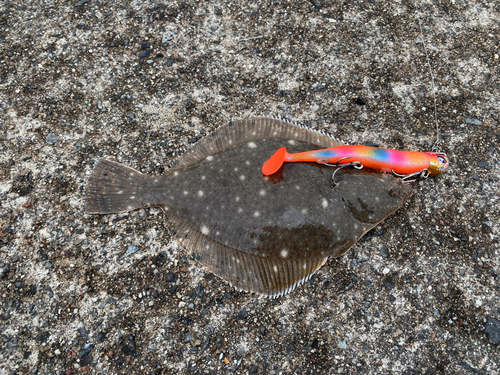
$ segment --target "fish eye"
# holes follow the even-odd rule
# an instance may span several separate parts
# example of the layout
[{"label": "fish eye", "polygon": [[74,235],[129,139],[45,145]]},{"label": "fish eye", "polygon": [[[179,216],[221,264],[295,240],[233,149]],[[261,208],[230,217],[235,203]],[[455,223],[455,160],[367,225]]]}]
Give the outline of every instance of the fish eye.
[{"label": "fish eye", "polygon": [[444,164],[446,164],[446,159],[442,156],[438,155],[437,157],[440,162]]}]

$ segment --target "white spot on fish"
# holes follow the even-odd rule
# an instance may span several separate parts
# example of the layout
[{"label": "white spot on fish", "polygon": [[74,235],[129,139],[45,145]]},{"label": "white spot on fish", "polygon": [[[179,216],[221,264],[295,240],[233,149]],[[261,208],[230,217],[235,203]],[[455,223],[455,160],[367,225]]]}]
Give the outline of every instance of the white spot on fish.
[{"label": "white spot on fish", "polygon": [[294,187],[298,190],[300,190],[300,186],[298,185],[297,185]]},{"label": "white spot on fish", "polygon": [[155,183],[159,182],[158,181],[158,179],[155,179]]},{"label": "white spot on fish", "polygon": [[208,161],[211,161],[215,158],[213,156],[209,156],[205,159]]},{"label": "white spot on fish", "polygon": [[201,197],[204,195],[204,192],[201,190],[198,191],[198,196]]},{"label": "white spot on fish", "polygon": [[305,263],[303,266],[303,269],[306,269],[307,267],[307,265]]},{"label": "white spot on fish", "polygon": [[243,175],[241,175],[240,178],[240,180],[245,180],[245,176]]},{"label": "white spot on fish", "polygon": [[131,196],[130,199],[135,199],[135,196]]},{"label": "white spot on fish", "polygon": [[135,175],[131,172],[130,175],[131,176]]},{"label": "white spot on fish", "polygon": [[250,162],[248,160],[244,163],[247,165],[250,165]]},{"label": "white spot on fish", "polygon": [[183,191],[183,192],[184,195],[188,195],[189,192],[187,191]]},{"label": "white spot on fish", "polygon": [[255,148],[257,147],[256,143],[253,142],[249,142],[248,141],[247,146],[251,148]]},{"label": "white spot on fish", "polygon": [[260,215],[261,214],[257,211],[254,212],[254,217],[259,217]]},{"label": "white spot on fish", "polygon": [[244,210],[241,208],[240,208],[238,209],[238,213],[240,213]]},{"label": "white spot on fish", "polygon": [[237,172],[238,170],[238,168],[233,169]]},{"label": "white spot on fish", "polygon": [[293,145],[295,145],[296,141],[295,143],[295,140],[288,140],[288,142],[287,140],[288,144]]},{"label": "white spot on fish", "polygon": [[203,180],[207,179],[205,178],[207,177],[203,175],[201,178]]},{"label": "white spot on fish", "polygon": [[284,249],[280,252],[281,257],[286,258],[288,255],[288,250]]},{"label": "white spot on fish", "polygon": [[179,173],[176,171],[175,173],[174,171],[174,176],[178,176]]},{"label": "white spot on fish", "polygon": [[219,235],[221,233],[218,231],[217,230],[216,235]]},{"label": "white spot on fish", "polygon": [[201,227],[201,231],[204,235],[208,235],[209,234],[209,230],[208,227],[204,226]]},{"label": "white spot on fish", "polygon": [[266,195],[266,191],[263,189],[261,190],[260,190],[259,194],[262,196]]},{"label": "white spot on fish", "polygon": [[276,265],[273,267],[275,273],[276,272],[277,274],[278,270],[278,269]]},{"label": "white spot on fish", "polygon": [[322,201],[322,206],[325,210],[328,206],[328,202],[326,198],[323,198]]},{"label": "white spot on fish", "polygon": [[132,209],[132,206],[130,206],[126,207],[130,210]]},{"label": "white spot on fish", "polygon": [[118,194],[123,194],[123,190],[119,190],[121,191],[118,191]]},{"label": "white spot on fish", "polygon": [[307,209],[302,209],[302,211],[301,211],[303,215],[306,215],[308,211]]},{"label": "white spot on fish", "polygon": [[239,202],[240,201],[240,197],[238,196],[235,198],[236,202]]}]

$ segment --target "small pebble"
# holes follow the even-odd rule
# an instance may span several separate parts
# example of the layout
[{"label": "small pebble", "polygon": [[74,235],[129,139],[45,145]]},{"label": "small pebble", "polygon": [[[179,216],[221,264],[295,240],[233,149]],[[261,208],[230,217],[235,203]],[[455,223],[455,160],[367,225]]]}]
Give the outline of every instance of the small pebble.
[{"label": "small pebble", "polygon": [[173,33],[166,33],[162,35],[162,43],[165,43],[177,37],[177,34]]},{"label": "small pebble", "polygon": [[90,2],[90,0],[81,0],[75,3],[75,7],[79,7],[85,4]]},{"label": "small pebble", "polygon": [[238,319],[236,320],[242,320],[247,318],[248,316],[248,312],[243,310],[238,313],[236,318]]},{"label": "small pebble", "polygon": [[50,145],[52,145],[56,143],[59,139],[59,138],[56,134],[51,132],[51,133],[48,134],[46,138],[46,142]]},{"label": "small pebble", "polygon": [[481,125],[482,123],[483,122],[478,119],[470,118],[468,118],[465,120],[467,124],[476,125]]},{"label": "small pebble", "polygon": [[493,318],[489,318],[486,324],[485,328],[485,332],[487,336],[490,343],[494,345],[499,345],[500,343],[500,320],[495,319]]},{"label": "small pebble", "polygon": [[121,260],[130,255],[140,250],[140,247],[138,246],[133,245],[129,245],[125,254],[120,257],[120,261]]}]

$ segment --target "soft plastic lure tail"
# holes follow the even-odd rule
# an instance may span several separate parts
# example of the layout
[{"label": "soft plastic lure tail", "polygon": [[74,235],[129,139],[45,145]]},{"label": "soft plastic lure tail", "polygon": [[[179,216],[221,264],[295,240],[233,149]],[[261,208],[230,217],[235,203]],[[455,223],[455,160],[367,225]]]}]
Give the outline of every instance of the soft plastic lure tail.
[{"label": "soft plastic lure tail", "polygon": [[446,154],[442,153],[407,151],[403,151],[359,145],[347,145],[292,154],[287,153],[286,148],[282,147],[268,160],[264,164],[261,172],[265,175],[270,175],[278,171],[284,162],[316,162],[322,164],[332,164],[338,166],[349,164],[359,168],[363,166],[405,176],[415,175],[423,172],[427,175],[436,176],[447,170],[449,163]]}]

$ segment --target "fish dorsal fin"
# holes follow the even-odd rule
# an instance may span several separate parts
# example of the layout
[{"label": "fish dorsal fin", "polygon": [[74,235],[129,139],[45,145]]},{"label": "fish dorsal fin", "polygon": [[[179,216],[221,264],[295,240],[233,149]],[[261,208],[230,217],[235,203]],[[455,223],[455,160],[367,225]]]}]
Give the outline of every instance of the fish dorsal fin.
[{"label": "fish dorsal fin", "polygon": [[173,215],[168,218],[174,226],[177,240],[182,244],[195,260],[205,266],[208,270],[229,283],[235,288],[271,297],[278,297],[286,294],[310,278],[312,274],[326,262],[327,258],[323,256],[319,257],[310,256],[305,258],[295,259],[256,256],[225,245],[203,234],[199,230]]},{"label": "fish dorsal fin", "polygon": [[344,143],[324,133],[307,128],[287,121],[266,117],[255,117],[246,119],[236,120],[231,122],[227,125],[221,127],[200,141],[183,155],[179,160],[179,164],[171,170],[182,169],[206,158],[231,148],[240,144],[260,139],[278,139],[302,141],[314,144],[321,148],[328,148],[342,145]]}]

